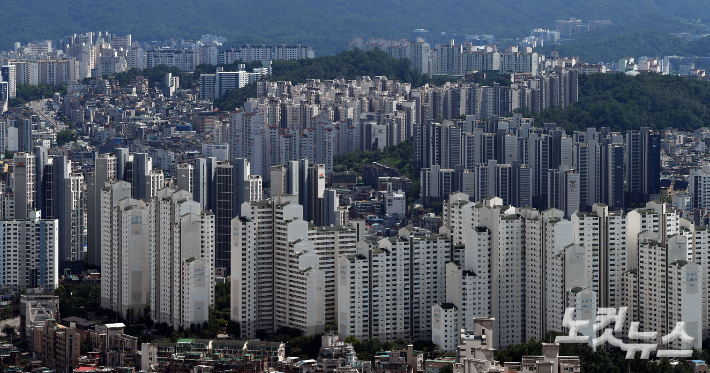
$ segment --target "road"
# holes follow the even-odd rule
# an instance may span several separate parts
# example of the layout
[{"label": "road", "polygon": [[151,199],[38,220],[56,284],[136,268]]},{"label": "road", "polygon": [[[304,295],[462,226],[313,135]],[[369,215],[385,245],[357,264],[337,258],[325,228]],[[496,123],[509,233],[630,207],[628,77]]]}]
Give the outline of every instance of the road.
[{"label": "road", "polygon": [[53,127],[57,128],[57,123],[54,118],[55,118],[55,112],[47,109],[46,103],[52,99],[41,99],[43,100],[31,101],[28,105],[41,119],[49,123]]}]

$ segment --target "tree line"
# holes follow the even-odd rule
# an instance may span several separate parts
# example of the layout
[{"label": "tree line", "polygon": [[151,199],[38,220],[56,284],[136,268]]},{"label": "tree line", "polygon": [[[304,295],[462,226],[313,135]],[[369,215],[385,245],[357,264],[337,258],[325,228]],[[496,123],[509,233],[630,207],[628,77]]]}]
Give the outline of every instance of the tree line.
[{"label": "tree line", "polygon": [[651,73],[632,76],[621,74],[591,74],[579,76],[579,100],[563,109],[558,107],[545,109],[540,113],[521,110],[523,114],[534,118],[536,124],[549,123],[556,123],[568,131],[584,130],[588,127],[610,127],[612,131],[623,132],[649,126],[652,130],[662,130],[670,127],[685,131],[690,131],[710,125],[710,83],[678,76],[659,75]]},{"label": "tree line", "polygon": [[[576,356],[580,358],[581,371],[587,373],[616,373],[637,372],[660,373],[692,373],[693,371],[685,359],[681,358],[674,365],[666,358],[658,360],[646,359],[640,359],[640,353],[637,353],[634,359],[625,359],[626,352],[614,347],[607,349],[600,347],[594,350],[586,344],[560,344],[559,356]],[[562,334],[550,330],[544,340],[531,339],[520,344],[514,344],[495,352],[495,360],[502,362],[521,362],[523,356],[542,356],[542,342],[549,343],[554,342],[555,337]],[[700,351],[694,350],[692,358],[686,360],[693,360],[700,359],[709,362],[710,354],[707,350]]]}]

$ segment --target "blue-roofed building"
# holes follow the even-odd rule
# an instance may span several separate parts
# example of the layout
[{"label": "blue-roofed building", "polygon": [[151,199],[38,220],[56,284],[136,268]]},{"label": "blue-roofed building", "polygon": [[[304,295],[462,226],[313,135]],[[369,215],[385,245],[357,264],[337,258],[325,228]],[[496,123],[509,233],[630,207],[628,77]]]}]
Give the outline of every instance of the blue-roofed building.
[{"label": "blue-roofed building", "polygon": [[691,367],[695,373],[708,373],[708,366],[705,361],[701,360],[688,360],[687,362]]}]

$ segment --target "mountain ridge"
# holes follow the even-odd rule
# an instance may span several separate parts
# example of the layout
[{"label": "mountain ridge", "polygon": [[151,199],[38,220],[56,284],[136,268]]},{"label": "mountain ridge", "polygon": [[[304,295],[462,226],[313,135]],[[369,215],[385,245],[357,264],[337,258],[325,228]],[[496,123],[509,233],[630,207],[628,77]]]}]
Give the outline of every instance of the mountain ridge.
[{"label": "mountain ridge", "polygon": [[497,38],[513,38],[526,36],[533,27],[554,28],[556,19],[580,18],[585,21],[593,19],[611,19],[614,24],[632,22],[650,14],[707,18],[710,13],[698,0],[680,0],[671,5],[660,0],[607,0],[570,2],[562,0],[536,1],[532,0],[508,0],[468,2],[461,0],[441,0],[435,4],[422,0],[397,0],[348,2],[344,0],[322,0],[302,1],[272,0],[257,3],[253,2],[222,0],[205,0],[198,3],[193,0],[146,0],[142,1],[116,0],[112,1],[64,0],[24,0],[4,3],[5,11],[0,14],[0,49],[9,49],[16,40],[25,43],[33,40],[58,39],[70,34],[102,30],[120,35],[131,33],[135,40],[164,40],[171,37],[193,39],[208,33],[221,35],[242,42],[294,43],[301,42],[314,48],[318,54],[332,54],[347,47],[347,42],[354,36],[369,37],[408,38],[414,28],[425,28],[435,32],[483,33],[492,34]]}]

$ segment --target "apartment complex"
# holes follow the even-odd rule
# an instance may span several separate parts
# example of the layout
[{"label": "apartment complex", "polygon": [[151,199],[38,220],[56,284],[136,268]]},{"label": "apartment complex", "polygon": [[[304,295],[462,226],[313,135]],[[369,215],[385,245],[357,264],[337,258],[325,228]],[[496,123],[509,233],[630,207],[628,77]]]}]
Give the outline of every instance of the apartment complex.
[{"label": "apartment complex", "polygon": [[202,211],[189,192],[160,189],[152,199],[137,200],[127,196],[128,182],[114,180],[107,182],[101,193],[101,223],[102,237],[101,256],[102,279],[101,305],[124,315],[129,309],[141,310],[149,303],[154,310],[151,315],[156,322],[164,322],[170,325],[186,327],[207,321],[209,307],[214,304],[215,217],[212,213]]},{"label": "apartment complex", "polygon": [[450,239],[445,235],[430,234],[426,235],[419,235],[403,228],[396,237],[384,238],[372,246],[358,245],[357,253],[340,257],[338,261],[337,295],[338,303],[338,328],[341,339],[351,334],[360,339],[374,338],[385,341],[431,339],[431,313],[433,304],[443,301],[445,286],[445,268],[450,259]]},{"label": "apartment complex", "polygon": [[645,203],[660,197],[660,152],[648,150],[657,148],[659,136],[647,128],[626,133],[627,144],[635,149],[628,151],[622,135],[603,128],[598,132],[595,128],[574,132],[571,136],[553,124],[547,124],[542,128],[533,128],[530,120],[514,113],[512,117],[497,117],[487,120],[478,119],[474,116],[466,116],[466,120],[446,121],[442,123],[428,122],[414,128],[414,165],[421,175],[421,193],[424,204],[445,199],[449,194],[460,191],[468,194],[472,201],[480,202],[489,197],[501,197],[504,204],[519,206],[529,205],[538,209],[556,208],[563,211],[568,220],[575,211],[590,211],[596,202],[604,203],[614,210],[625,208],[625,201]]},{"label": "apartment complex", "polygon": [[355,253],[358,229],[346,227],[322,227],[310,226],[303,218],[303,207],[297,202],[298,196],[282,195],[261,201],[244,203],[241,216],[233,219],[231,239],[232,259],[232,319],[239,321],[243,336],[254,336],[257,330],[274,330],[282,326],[294,327],[310,334],[324,330],[326,324],[333,324],[337,318],[336,275],[335,263],[340,256]]},{"label": "apartment complex", "polygon": [[[591,212],[574,212],[569,220],[561,209],[539,210],[506,206],[500,198],[489,198],[478,204],[471,203],[464,193],[455,193],[445,202],[443,220],[452,240],[452,261],[446,265],[445,296],[433,309],[434,340],[443,348],[450,350],[459,330],[473,327],[470,323],[475,317],[493,317],[497,332],[488,336],[494,346],[500,347],[532,338],[541,339],[548,330],[563,331],[562,318],[566,308],[589,309],[589,305],[604,307],[628,307],[627,319],[640,323],[641,330],[658,331],[658,337],[669,333],[679,321],[690,323],[686,331],[695,340],[683,343],[682,348],[697,347],[708,332],[707,290],[702,281],[707,274],[707,230],[680,216],[680,212],[668,205],[657,202],[647,202],[646,207],[626,212],[612,210],[604,204],[594,204]],[[366,257],[349,257],[349,267],[365,269]],[[354,290],[364,293],[370,289],[360,284]]]}]

